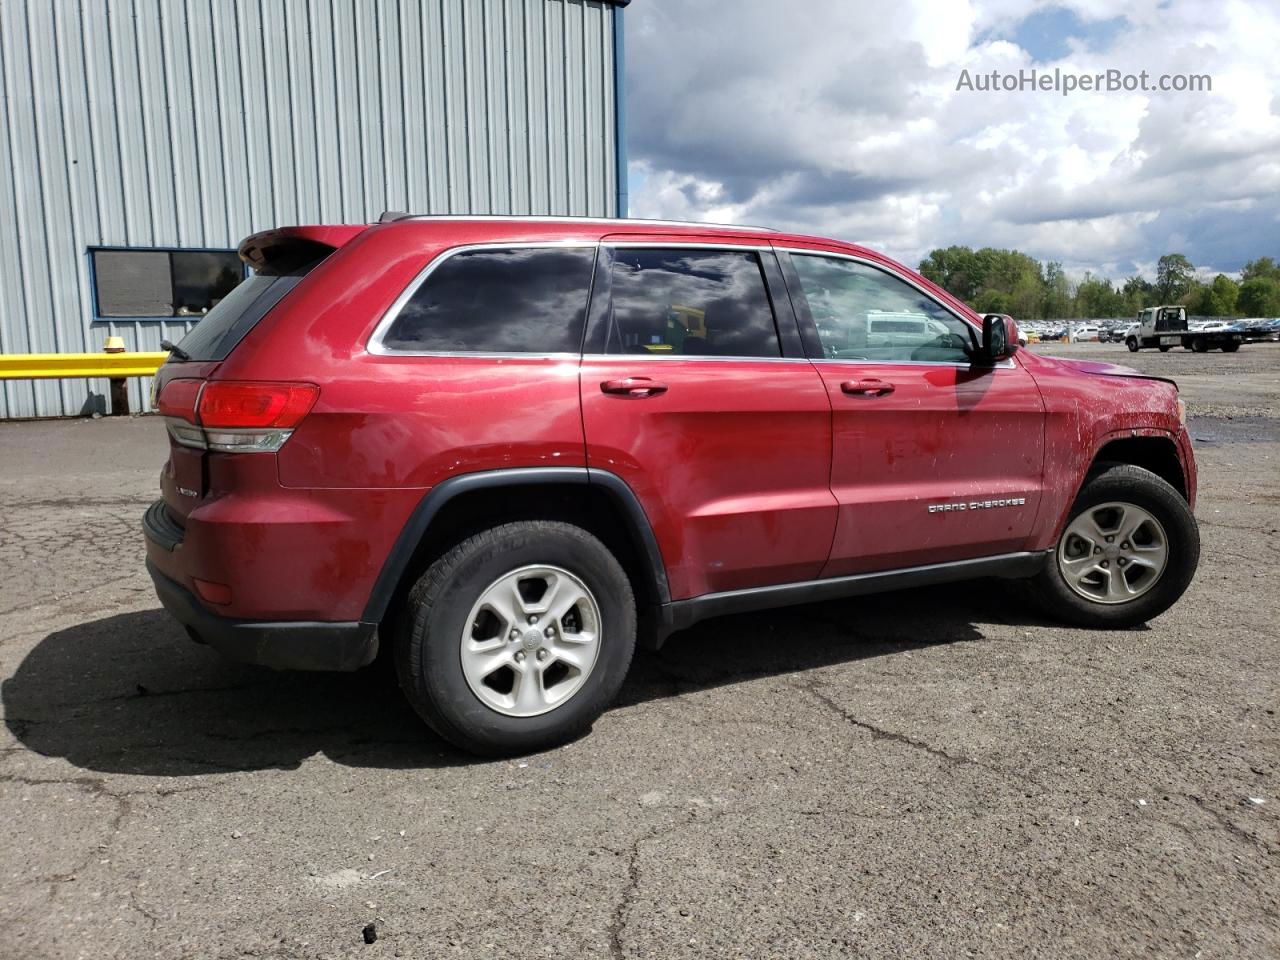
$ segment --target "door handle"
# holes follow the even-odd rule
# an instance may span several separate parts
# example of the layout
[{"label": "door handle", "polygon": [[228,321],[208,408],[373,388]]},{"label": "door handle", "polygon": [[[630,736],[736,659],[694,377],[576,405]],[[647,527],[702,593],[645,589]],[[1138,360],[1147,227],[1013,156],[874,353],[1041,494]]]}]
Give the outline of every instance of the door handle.
[{"label": "door handle", "polygon": [[846,381],[841,384],[841,391],[849,395],[883,396],[893,393],[895,389],[895,384],[875,378],[865,378],[865,379]]},{"label": "door handle", "polygon": [[668,388],[666,384],[655,381],[647,377],[627,377],[601,382],[600,387],[605,394],[643,398],[652,397],[666,392]]}]

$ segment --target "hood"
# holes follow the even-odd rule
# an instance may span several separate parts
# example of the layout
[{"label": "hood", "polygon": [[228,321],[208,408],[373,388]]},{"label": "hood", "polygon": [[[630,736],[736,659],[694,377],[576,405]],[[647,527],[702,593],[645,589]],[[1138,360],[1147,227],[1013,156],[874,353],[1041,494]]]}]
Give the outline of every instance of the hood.
[{"label": "hood", "polygon": [[1078,372],[1098,376],[1109,376],[1151,380],[1169,383],[1176,387],[1176,382],[1169,378],[1144,374],[1133,368],[1121,365],[1097,361],[1059,357],[1048,357],[1042,356],[1038,358]]},{"label": "hood", "polygon": [[1065,366],[1095,375],[1137,377],[1143,376],[1138,370],[1129,367],[1105,362],[1057,357],[1053,357],[1054,361]]}]

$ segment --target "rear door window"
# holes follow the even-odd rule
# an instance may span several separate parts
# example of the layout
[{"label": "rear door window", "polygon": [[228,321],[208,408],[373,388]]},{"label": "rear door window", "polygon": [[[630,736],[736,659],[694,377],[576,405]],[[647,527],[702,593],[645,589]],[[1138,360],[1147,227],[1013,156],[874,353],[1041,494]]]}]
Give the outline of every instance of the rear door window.
[{"label": "rear door window", "polygon": [[438,263],[410,295],[383,334],[373,344],[374,350],[428,354],[503,353],[548,354],[579,353],[595,255],[595,247],[553,247],[480,249],[459,252]]},{"label": "rear door window", "polygon": [[773,358],[782,356],[775,321],[758,254],[754,251],[678,248],[662,249],[617,247],[613,252],[611,271],[611,307],[604,342],[605,354],[634,354],[658,357],[697,356]]}]

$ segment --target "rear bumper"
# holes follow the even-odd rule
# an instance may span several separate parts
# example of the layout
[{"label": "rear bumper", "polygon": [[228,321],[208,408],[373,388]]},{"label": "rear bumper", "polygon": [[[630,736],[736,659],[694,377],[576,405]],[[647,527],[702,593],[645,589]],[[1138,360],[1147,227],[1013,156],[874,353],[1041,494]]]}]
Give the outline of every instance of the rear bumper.
[{"label": "rear bumper", "polygon": [[212,647],[230,659],[279,669],[353,671],[373,661],[378,649],[377,624],[362,622],[253,621],[222,617],[210,611],[188,590],[162,573],[149,559],[146,564],[161,603],[185,628],[193,640]]}]

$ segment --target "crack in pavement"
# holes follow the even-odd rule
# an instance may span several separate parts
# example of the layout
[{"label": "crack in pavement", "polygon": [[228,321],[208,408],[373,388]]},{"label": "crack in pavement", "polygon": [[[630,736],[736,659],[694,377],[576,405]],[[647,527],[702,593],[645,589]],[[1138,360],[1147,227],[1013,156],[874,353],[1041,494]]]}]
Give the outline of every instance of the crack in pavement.
[{"label": "crack in pavement", "polygon": [[145,692],[136,691],[95,699],[62,701],[51,705],[59,711],[61,715],[34,719],[5,718],[5,722],[18,722],[26,724],[53,724],[68,723],[83,719],[83,714],[64,715],[61,711],[71,708],[100,705],[114,702],[162,698],[207,693],[234,692],[278,685],[280,681],[274,677],[263,681],[213,686],[159,690],[145,688]]},{"label": "crack in pavement", "polygon": [[[83,593],[73,591],[66,593],[55,593],[45,594],[33,600],[0,610],[0,617],[28,611],[41,606],[58,603],[73,597],[78,599],[84,597]],[[96,592],[119,584],[138,579],[138,572],[132,572],[123,576],[95,583],[92,589]],[[148,584],[139,584],[139,588],[130,592],[135,593],[148,593],[153,588]],[[110,610],[126,605],[129,601],[123,601],[101,609]],[[21,637],[10,637],[10,641]]]},{"label": "crack in pavement", "polygon": [[615,960],[623,960],[625,955],[623,941],[627,917],[639,888],[639,870],[638,861],[641,843],[658,836],[659,830],[656,828],[631,843],[627,860],[627,883],[618,902],[615,906],[608,928],[610,955]]},{"label": "crack in pavement", "polygon": [[[708,817],[700,817],[698,808],[690,811],[686,819],[678,822],[666,822],[655,826],[634,840],[626,850],[626,885],[613,911],[607,928],[611,960],[623,960],[625,953],[624,936],[630,912],[639,892],[640,876],[639,859],[642,846],[650,841],[690,827],[710,825],[729,814],[729,810],[715,811]],[[604,847],[614,854],[621,856],[622,852],[612,848]]]},{"label": "crack in pavement", "polygon": [[108,852],[115,841],[126,818],[132,810],[131,798],[145,796],[169,797],[177,794],[205,791],[214,789],[213,785],[145,790],[115,791],[108,788],[103,778],[90,777],[40,778],[11,774],[0,774],[0,782],[33,786],[66,785],[82,790],[91,795],[105,797],[116,805],[116,812],[107,825],[106,839],[89,851],[65,873],[45,876],[37,878],[48,885],[48,896],[51,901],[57,898],[59,890],[66,884],[76,881],[80,873],[84,871],[95,858],[100,858]]},{"label": "crack in pavement", "polygon": [[1276,846],[1257,835],[1241,827],[1229,819],[1220,811],[1211,806],[1204,798],[1191,794],[1182,794],[1199,808],[1208,814],[1228,833],[1255,846],[1269,855],[1274,856],[1280,851]]},{"label": "crack in pavement", "polygon": [[854,716],[817,688],[817,680],[796,682],[795,686],[812,697],[847,723],[871,734],[873,738],[893,741],[922,751],[953,766],[974,766],[1007,778],[1014,779],[1041,789],[1041,785],[1021,772],[1013,771],[966,756],[952,753],[899,732],[888,730]]}]

